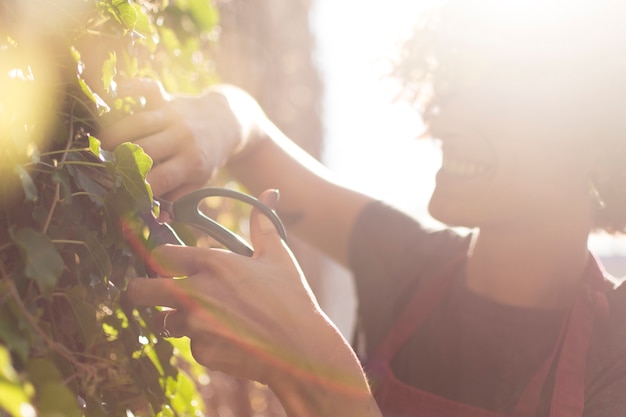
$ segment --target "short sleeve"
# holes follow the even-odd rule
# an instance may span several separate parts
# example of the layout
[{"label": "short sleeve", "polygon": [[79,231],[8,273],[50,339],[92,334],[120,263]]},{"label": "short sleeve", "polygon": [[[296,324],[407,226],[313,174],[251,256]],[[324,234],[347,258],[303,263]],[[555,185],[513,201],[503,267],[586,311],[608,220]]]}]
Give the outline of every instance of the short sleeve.
[{"label": "short sleeve", "polygon": [[414,292],[449,260],[467,247],[468,238],[450,229],[433,229],[425,227],[415,218],[391,206],[381,202],[374,202],[365,207],[357,218],[350,238],[349,257],[350,267],[353,274],[358,301],[357,318],[357,326],[354,342],[357,352],[362,360],[379,344],[394,320]]}]

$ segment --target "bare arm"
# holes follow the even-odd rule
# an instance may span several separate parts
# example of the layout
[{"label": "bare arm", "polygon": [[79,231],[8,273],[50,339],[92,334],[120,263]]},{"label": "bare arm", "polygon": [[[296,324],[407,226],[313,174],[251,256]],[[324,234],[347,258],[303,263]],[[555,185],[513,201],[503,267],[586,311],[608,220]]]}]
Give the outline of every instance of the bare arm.
[{"label": "bare arm", "polygon": [[255,195],[268,188],[276,188],[280,190],[281,198],[278,210],[291,231],[345,265],[347,261],[348,240],[354,220],[364,205],[371,201],[371,197],[356,192],[341,185],[328,169],[300,148],[269,121],[264,119],[258,137],[226,166]]},{"label": "bare arm", "polygon": [[146,96],[148,104],[146,109],[103,129],[98,135],[105,147],[111,148],[125,141],[132,141],[140,145],[156,162],[148,177],[155,195],[173,199],[205,184],[224,166],[255,195],[268,188],[279,189],[281,196],[280,213],[291,231],[343,264],[347,262],[347,243],[353,222],[361,208],[372,199],[341,186],[326,168],[292,142],[269,121],[254,99],[240,89],[230,86],[219,86],[200,96],[168,96],[154,80],[137,80],[124,89],[129,96]]}]

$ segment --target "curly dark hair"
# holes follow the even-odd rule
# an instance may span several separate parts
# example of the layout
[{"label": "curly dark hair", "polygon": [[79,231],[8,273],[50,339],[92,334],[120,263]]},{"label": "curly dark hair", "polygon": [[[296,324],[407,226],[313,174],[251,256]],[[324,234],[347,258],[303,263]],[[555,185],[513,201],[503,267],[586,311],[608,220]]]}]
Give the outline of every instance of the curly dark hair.
[{"label": "curly dark hair", "polygon": [[532,94],[537,103],[551,102],[550,112],[563,123],[574,123],[584,131],[601,153],[601,173],[589,179],[600,199],[597,212],[597,227],[611,233],[626,232],[626,79],[626,24],[626,1],[592,0],[531,0],[516,2],[497,0],[451,0],[426,14],[402,47],[392,75],[402,83],[402,98],[417,105],[427,125],[447,98],[459,88],[488,79],[506,79],[519,85],[521,91]]}]

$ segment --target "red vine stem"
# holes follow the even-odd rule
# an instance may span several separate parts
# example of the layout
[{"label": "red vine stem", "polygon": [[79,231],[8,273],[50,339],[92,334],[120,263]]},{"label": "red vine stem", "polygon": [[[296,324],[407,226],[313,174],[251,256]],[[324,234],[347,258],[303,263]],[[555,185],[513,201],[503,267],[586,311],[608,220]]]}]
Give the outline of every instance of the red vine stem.
[{"label": "red vine stem", "polygon": [[[50,207],[46,220],[42,228],[42,233],[46,234],[47,231],[52,219],[55,210],[57,205],[60,200],[60,184],[61,183],[57,182],[55,189],[53,200]],[[77,101],[73,101],[72,104],[69,117],[70,117],[69,124],[69,135],[66,146],[62,155],[61,159],[61,163],[65,162],[67,156],[67,152],[71,146],[73,141],[74,131],[74,109]]]}]

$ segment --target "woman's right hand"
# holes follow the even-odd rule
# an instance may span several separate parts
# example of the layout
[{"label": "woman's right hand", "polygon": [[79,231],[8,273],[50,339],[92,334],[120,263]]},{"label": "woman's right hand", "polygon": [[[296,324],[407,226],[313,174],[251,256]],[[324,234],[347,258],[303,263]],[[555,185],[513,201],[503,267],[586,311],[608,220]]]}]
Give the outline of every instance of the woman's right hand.
[{"label": "woman's right hand", "polygon": [[153,159],[154,165],[147,178],[152,187],[154,194],[172,201],[185,194],[204,185],[213,178],[218,170],[223,167],[231,156],[244,148],[249,141],[258,134],[259,122],[265,117],[262,110],[251,96],[236,87],[225,85],[217,85],[201,95],[192,96],[167,94],[159,82],[149,79],[134,79],[119,85],[118,96],[145,99],[145,106],[132,114],[102,128],[97,136],[105,149],[112,149],[124,142],[135,142]]},{"label": "woman's right hand", "polygon": [[[241,256],[224,250],[198,247],[166,246],[155,249],[156,270],[163,278],[150,279],[136,278],[130,282],[127,292],[129,299],[136,304],[165,306],[173,309],[157,318],[157,327],[167,329],[167,334],[190,337],[192,352],[198,362],[212,369],[265,383],[274,391],[290,416],[305,417],[339,415],[347,417],[378,417],[379,413],[362,370],[349,345],[319,308],[294,257],[269,220],[255,209],[251,215],[250,230],[254,253],[252,257]],[[277,198],[276,191],[266,191],[258,198],[273,209]],[[186,278],[173,279],[178,275]]]}]

